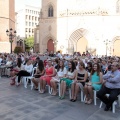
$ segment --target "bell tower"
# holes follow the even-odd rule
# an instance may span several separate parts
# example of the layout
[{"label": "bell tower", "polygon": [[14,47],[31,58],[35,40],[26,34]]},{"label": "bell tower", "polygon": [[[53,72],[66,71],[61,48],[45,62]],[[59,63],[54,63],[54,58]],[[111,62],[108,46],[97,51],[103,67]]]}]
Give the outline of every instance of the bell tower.
[{"label": "bell tower", "polygon": [[42,34],[40,31],[40,39],[39,43],[42,43],[40,44],[39,45],[39,50],[42,54],[43,53],[46,51],[47,48],[50,53],[52,51],[56,52],[57,48],[57,41],[56,43],[57,39],[57,0],[42,0],[41,12],[40,13],[39,28],[42,32]]}]

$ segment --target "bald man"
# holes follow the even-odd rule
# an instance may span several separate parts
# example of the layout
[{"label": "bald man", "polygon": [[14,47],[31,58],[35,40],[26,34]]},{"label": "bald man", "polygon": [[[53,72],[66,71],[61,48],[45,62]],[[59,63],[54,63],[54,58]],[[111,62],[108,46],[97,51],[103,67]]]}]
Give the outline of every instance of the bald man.
[{"label": "bald man", "polygon": [[[104,110],[107,111],[111,108],[112,108],[112,104],[117,98],[117,97],[120,93],[120,71],[118,69],[119,66],[117,62],[113,62],[111,66],[111,71],[108,71],[104,76],[103,74],[104,83],[103,87],[97,92],[97,96],[100,100],[106,104],[106,106]],[[104,96],[107,94],[111,94],[110,95],[109,97]]]}]

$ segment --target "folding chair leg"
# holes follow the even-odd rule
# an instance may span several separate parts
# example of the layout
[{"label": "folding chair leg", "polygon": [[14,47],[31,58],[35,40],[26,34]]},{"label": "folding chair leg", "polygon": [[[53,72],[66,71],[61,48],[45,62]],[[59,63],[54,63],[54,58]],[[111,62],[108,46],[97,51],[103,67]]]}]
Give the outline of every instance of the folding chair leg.
[{"label": "folding chair leg", "polygon": [[60,82],[58,85],[59,94],[59,98],[61,94],[60,93]]},{"label": "folding chair leg", "polygon": [[69,96],[71,100],[71,88],[69,88]]},{"label": "folding chair leg", "polygon": [[86,99],[86,94],[84,97],[84,103]]},{"label": "folding chair leg", "polygon": [[26,87],[27,87],[29,80],[30,79],[26,78]]},{"label": "folding chair leg", "polygon": [[118,97],[118,104],[120,108],[120,94]]},{"label": "folding chair leg", "polygon": [[27,88],[27,84],[26,77],[23,78],[24,82],[24,87]]},{"label": "folding chair leg", "polygon": [[31,91],[33,88],[34,84],[31,79]]},{"label": "folding chair leg", "polygon": [[97,105],[96,100],[96,91],[94,89],[94,105]]},{"label": "folding chair leg", "polygon": [[38,89],[40,93],[40,83],[38,83]]},{"label": "folding chair leg", "polygon": [[18,75],[15,80],[15,83],[17,86],[18,82]]},{"label": "folding chair leg", "polygon": [[112,107],[112,112],[115,113],[115,104],[113,102]]},{"label": "folding chair leg", "polygon": [[48,84],[48,90],[49,94],[52,94],[52,90],[50,86]]},{"label": "folding chair leg", "polygon": [[83,97],[83,91],[81,89],[81,102],[84,102]]},{"label": "folding chair leg", "polygon": [[115,100],[112,105],[112,112],[115,113],[115,107],[117,104],[117,102]]},{"label": "folding chair leg", "polygon": [[99,108],[101,108],[103,103],[104,102],[101,102]]}]

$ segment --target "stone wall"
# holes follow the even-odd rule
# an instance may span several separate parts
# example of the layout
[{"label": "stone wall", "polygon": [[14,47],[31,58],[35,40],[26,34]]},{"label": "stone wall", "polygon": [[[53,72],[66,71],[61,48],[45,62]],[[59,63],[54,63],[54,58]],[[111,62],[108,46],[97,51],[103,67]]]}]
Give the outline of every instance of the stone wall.
[{"label": "stone wall", "polygon": [[[1,0],[0,3],[1,3],[0,6],[0,52],[10,52],[9,38],[6,34],[6,30],[12,28],[15,30],[15,11],[14,4],[14,0]],[[16,42],[13,42],[13,50],[15,46],[15,44]]]}]

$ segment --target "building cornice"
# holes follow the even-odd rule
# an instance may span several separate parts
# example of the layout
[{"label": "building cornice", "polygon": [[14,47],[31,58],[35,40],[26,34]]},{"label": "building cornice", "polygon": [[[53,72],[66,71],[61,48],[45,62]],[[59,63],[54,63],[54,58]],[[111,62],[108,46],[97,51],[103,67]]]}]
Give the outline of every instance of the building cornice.
[{"label": "building cornice", "polygon": [[15,21],[10,18],[4,17],[0,17],[1,18],[5,19],[9,19],[11,21],[15,23]]}]

